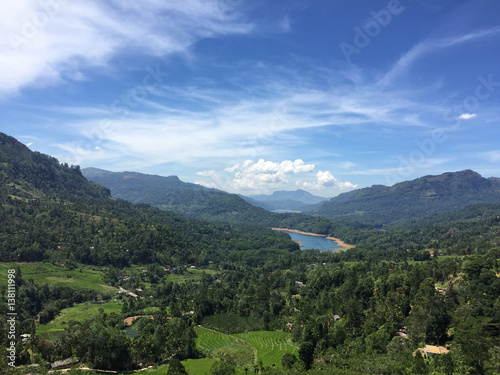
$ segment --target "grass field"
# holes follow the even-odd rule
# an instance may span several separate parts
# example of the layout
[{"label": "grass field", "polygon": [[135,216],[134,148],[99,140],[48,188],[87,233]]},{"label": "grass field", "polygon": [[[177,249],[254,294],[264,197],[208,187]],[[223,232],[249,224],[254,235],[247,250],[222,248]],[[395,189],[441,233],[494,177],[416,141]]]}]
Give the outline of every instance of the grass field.
[{"label": "grass field", "polygon": [[[230,355],[237,364],[236,371],[237,375],[245,374],[244,367],[249,369],[248,373],[253,373],[252,367],[260,361],[266,366],[273,366],[274,363],[277,368],[281,368],[281,359],[285,353],[290,353],[298,355],[298,348],[291,343],[290,338],[290,334],[278,331],[256,331],[233,335],[229,335],[206,328],[202,327],[196,327],[195,330],[197,334],[196,343],[197,349],[203,352],[209,358],[189,359],[182,362],[186,370],[189,375],[202,375],[209,374],[211,368],[219,356],[224,355]],[[149,375],[163,375],[167,373],[169,365],[165,364],[157,368],[141,371],[140,374]]]},{"label": "grass field", "polygon": [[232,335],[243,340],[253,347],[256,351],[257,359],[257,363],[261,361],[266,366],[272,366],[273,364],[278,368],[282,368],[281,361],[284,354],[287,353],[298,355],[298,347],[292,344],[289,333],[278,331],[253,331],[255,332],[250,332]]},{"label": "grass field", "polygon": [[77,289],[89,289],[104,293],[111,294],[117,291],[117,288],[106,285],[102,282],[103,273],[99,271],[86,268],[69,270],[68,268],[61,266],[57,266],[50,263],[8,263],[0,262],[0,272],[5,275],[7,270],[19,266],[21,270],[23,278],[27,280],[32,279],[37,284],[45,283],[50,284]]},{"label": "grass field", "polygon": [[251,367],[254,365],[256,357],[256,350],[248,343],[242,339],[206,328],[200,327],[195,328],[197,335],[196,344],[196,348],[201,351],[206,355],[215,358],[225,355],[230,355],[237,365],[241,367]]},{"label": "grass field", "polygon": [[78,322],[82,322],[89,318],[99,314],[99,309],[102,308],[106,314],[114,312],[120,312],[122,307],[123,303],[119,302],[110,302],[99,304],[93,304],[87,301],[86,303],[78,304],[72,307],[64,309],[61,312],[56,318],[47,324],[41,325],[37,328],[36,333],[38,335],[42,335],[46,337],[53,333],[63,331],[69,321],[73,320]]}]

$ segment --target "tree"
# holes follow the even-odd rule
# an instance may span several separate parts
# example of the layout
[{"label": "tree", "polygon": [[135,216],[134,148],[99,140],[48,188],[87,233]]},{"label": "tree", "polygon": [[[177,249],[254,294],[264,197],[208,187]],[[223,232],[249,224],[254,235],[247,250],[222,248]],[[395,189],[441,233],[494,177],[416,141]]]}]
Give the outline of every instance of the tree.
[{"label": "tree", "polygon": [[218,361],[213,364],[211,368],[210,374],[215,375],[230,375],[235,374],[235,369],[236,365],[234,361],[229,356],[225,356]]},{"label": "tree", "polygon": [[299,349],[299,357],[303,362],[307,370],[311,368],[314,358],[314,350],[315,348],[313,343],[309,341],[305,341],[307,342],[302,343]]},{"label": "tree", "polygon": [[296,363],[297,359],[295,355],[290,353],[285,353],[282,358],[281,362],[283,367],[287,369],[289,369]]},{"label": "tree", "polygon": [[174,358],[170,360],[169,364],[169,368],[167,372],[167,375],[188,375],[188,374],[180,360]]}]

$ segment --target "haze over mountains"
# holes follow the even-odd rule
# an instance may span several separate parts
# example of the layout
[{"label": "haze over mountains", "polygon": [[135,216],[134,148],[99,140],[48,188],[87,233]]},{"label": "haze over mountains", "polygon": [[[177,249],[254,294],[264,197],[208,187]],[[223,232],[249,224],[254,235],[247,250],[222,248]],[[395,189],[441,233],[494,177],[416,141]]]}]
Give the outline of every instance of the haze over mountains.
[{"label": "haze over mountains", "polygon": [[299,211],[299,212],[312,210],[320,203],[327,200],[327,198],[313,195],[310,193],[301,189],[298,189],[294,191],[276,191],[269,195],[256,195],[242,196],[245,200],[255,206],[261,207],[273,211]]}]

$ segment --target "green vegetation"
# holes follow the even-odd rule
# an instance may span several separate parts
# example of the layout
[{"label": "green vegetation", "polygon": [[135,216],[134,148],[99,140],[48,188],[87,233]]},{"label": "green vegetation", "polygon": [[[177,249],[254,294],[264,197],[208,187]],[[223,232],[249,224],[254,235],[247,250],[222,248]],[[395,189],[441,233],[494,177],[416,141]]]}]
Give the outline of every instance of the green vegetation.
[{"label": "green vegetation", "polygon": [[207,327],[229,334],[239,333],[248,331],[257,330],[261,329],[263,323],[261,320],[254,317],[246,316],[247,317],[242,316],[232,313],[223,313],[205,317],[203,320],[203,324]]},{"label": "green vegetation", "polygon": [[114,312],[117,313],[121,311],[123,303],[121,302],[94,303],[86,302],[84,303],[75,305],[75,306],[63,309],[57,317],[46,324],[40,325],[36,330],[36,334],[40,335],[48,332],[63,331],[68,326],[68,322],[72,321],[79,322],[84,322],[85,320],[94,318],[100,314],[109,314]]},{"label": "green vegetation", "polygon": [[297,346],[291,342],[291,338],[289,333],[281,332],[277,331],[273,332],[267,331],[256,331],[233,335],[236,337],[240,338],[251,345],[256,350],[257,358],[257,363],[262,362],[264,366],[269,366],[278,368],[282,368],[281,361],[283,355],[287,353],[292,354],[297,354],[298,350]]},{"label": "green vegetation", "polygon": [[19,267],[27,280],[31,279],[37,284],[48,283],[46,284],[77,289],[87,289],[105,293],[114,293],[118,289],[105,284],[103,280],[104,276],[104,272],[81,266],[77,269],[73,266],[66,267],[62,266],[58,266],[50,263],[37,262],[33,263],[4,263],[0,262],[0,272],[6,273],[8,269]]},{"label": "green vegetation", "polygon": [[[302,374],[451,374],[492,375],[500,372],[500,207],[496,204],[473,205],[454,212],[389,226],[382,231],[304,215],[261,216],[263,226],[276,219],[284,227],[302,226],[306,231],[333,234],[358,245],[339,254],[301,250],[285,235],[257,225],[240,226],[189,219],[176,214],[111,198],[105,189],[84,180],[78,168],[58,164],[56,160],[33,152],[0,133],[0,249],[1,271],[8,283],[0,285],[0,294],[15,293],[16,332],[25,336],[16,342],[16,365],[51,362],[75,356],[83,365],[103,370],[126,371],[153,366],[147,373],[209,373]],[[448,353],[425,358],[418,354],[425,345],[447,346]],[[126,335],[124,317],[148,315],[134,322],[134,334]],[[6,319],[0,322],[0,337],[7,337],[10,327]],[[0,304],[0,315],[7,316],[9,304]],[[7,368],[6,356],[0,356],[0,368]]]},{"label": "green vegetation", "polygon": [[189,359],[182,362],[185,368],[189,375],[203,375],[208,374],[211,368],[216,360],[212,358],[203,358],[199,359]]},{"label": "green vegetation", "polygon": [[461,172],[447,173],[437,176],[425,176],[417,179],[396,184],[390,187],[379,185],[344,193],[325,202],[315,209],[311,213],[331,218],[347,220],[378,227],[390,223],[418,218],[440,213],[457,210],[469,205],[479,203],[500,203],[500,182],[494,178],[487,179],[470,170],[466,170]]}]

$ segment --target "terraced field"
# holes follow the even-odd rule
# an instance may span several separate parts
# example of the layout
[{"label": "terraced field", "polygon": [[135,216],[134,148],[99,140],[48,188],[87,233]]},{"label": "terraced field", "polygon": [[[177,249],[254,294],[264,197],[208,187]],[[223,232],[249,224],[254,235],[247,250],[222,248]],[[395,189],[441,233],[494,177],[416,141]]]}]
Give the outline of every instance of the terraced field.
[{"label": "terraced field", "polygon": [[298,348],[290,342],[290,334],[278,331],[256,331],[238,334],[229,335],[202,327],[196,327],[197,338],[196,341],[197,349],[213,357],[217,357],[223,354],[230,355],[240,368],[246,367],[251,368],[260,361],[267,366],[275,366],[281,369],[281,360],[284,354],[287,353],[298,355]]},{"label": "terraced field", "polygon": [[239,334],[235,334],[234,336],[243,340],[253,347],[256,351],[257,359],[257,363],[262,361],[264,365],[269,366],[275,365],[278,368],[282,368],[281,359],[285,353],[290,353],[298,356],[298,347],[294,345],[291,341],[289,333],[278,331],[255,331]]}]

